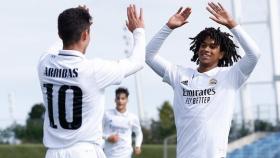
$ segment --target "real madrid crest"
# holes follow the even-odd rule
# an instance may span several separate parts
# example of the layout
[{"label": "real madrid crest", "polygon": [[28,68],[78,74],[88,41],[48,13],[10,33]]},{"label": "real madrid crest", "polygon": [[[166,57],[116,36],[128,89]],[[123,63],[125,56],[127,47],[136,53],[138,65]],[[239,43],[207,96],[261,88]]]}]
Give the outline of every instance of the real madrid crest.
[{"label": "real madrid crest", "polygon": [[217,80],[213,78],[209,80],[209,85],[212,86],[217,84]]}]

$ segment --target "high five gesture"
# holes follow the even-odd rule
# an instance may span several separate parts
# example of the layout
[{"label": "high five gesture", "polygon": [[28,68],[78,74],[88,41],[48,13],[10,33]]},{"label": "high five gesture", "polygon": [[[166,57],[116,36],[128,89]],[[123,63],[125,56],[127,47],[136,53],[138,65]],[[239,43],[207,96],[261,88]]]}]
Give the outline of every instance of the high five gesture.
[{"label": "high five gesture", "polygon": [[182,26],[187,23],[189,22],[187,20],[191,13],[191,8],[188,7],[183,10],[183,7],[180,7],[176,14],[173,15],[169,20],[167,24],[168,27],[172,29],[175,29]]},{"label": "high five gesture", "polygon": [[224,7],[219,3],[216,4],[212,2],[209,2],[207,8],[206,8],[213,16],[209,18],[216,22],[229,28],[230,29],[236,26],[237,24],[236,22],[231,16],[225,8],[224,10]]},{"label": "high five gesture", "polygon": [[129,7],[127,7],[127,15],[128,21],[126,21],[126,25],[128,29],[132,32],[137,28],[144,28],[143,11],[141,7],[140,10],[140,15],[138,16],[137,10],[135,5],[129,5]]}]

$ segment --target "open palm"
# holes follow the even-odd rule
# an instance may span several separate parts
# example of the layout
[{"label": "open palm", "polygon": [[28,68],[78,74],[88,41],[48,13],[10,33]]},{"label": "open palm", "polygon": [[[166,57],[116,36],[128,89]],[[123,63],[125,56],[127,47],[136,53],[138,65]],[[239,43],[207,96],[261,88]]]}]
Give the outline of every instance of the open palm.
[{"label": "open palm", "polygon": [[183,10],[183,7],[181,7],[177,12],[177,13],[172,16],[169,20],[167,24],[168,27],[172,29],[174,29],[182,26],[188,22],[187,20],[189,16],[191,13],[191,8],[188,7]]},{"label": "open palm", "polygon": [[210,19],[229,28],[232,28],[237,25],[233,18],[231,16],[227,11],[227,10],[223,8],[223,7],[220,3],[216,4],[212,2],[210,3],[208,3],[207,9],[213,16],[214,17],[210,17]]}]

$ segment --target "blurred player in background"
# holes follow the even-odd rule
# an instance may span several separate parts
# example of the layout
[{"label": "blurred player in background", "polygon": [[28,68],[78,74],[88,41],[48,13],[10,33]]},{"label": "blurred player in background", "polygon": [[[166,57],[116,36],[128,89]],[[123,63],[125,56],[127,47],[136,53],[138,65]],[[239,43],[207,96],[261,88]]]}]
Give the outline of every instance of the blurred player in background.
[{"label": "blurred player in background", "polygon": [[71,8],[64,11],[58,16],[58,33],[63,43],[63,50],[51,50],[40,58],[38,68],[38,72],[44,103],[46,110],[44,122],[44,134],[43,143],[47,149],[46,158],[101,158],[105,157],[104,153],[101,146],[103,133],[102,128],[102,121],[104,113],[104,104],[105,100],[104,91],[108,86],[118,84],[126,77],[142,69],[145,58],[145,35],[142,8],[139,16],[138,14],[135,5],[130,5],[127,9],[127,14],[128,18],[127,25],[128,29],[133,33],[134,44],[131,57],[116,61],[111,61],[99,59],[87,59],[85,55],[87,47],[90,41],[90,27],[92,23],[92,18],[87,8],[83,7]]},{"label": "blurred player in background", "polygon": [[[207,28],[191,39],[192,41],[190,49],[194,54],[191,60],[198,64],[198,68],[194,69],[173,64],[158,55],[159,50],[164,41],[173,30],[186,24],[188,18],[191,13],[191,8],[180,8],[177,13],[170,18],[166,25],[155,35],[146,48],[146,63],[174,89],[174,106],[175,120],[177,131],[177,158],[219,158],[226,157],[227,150],[228,136],[235,104],[235,96],[238,90],[248,78],[256,65],[260,55],[260,50],[256,44],[243,29],[229,14],[227,10],[225,10],[221,4],[209,3],[207,9],[213,16],[209,17],[216,22],[227,27],[236,38],[245,51],[245,56],[240,60],[241,57],[237,54],[236,46],[232,40],[230,34],[223,32],[219,29],[211,28]],[[233,65],[234,61],[238,63]]]},{"label": "blurred player in background", "polygon": [[132,133],[136,134],[135,135],[135,146],[134,151],[135,155],[140,155],[141,151],[141,147],[143,136],[141,129],[140,122],[136,115],[127,111],[127,106],[129,93],[126,88],[118,88],[115,92],[115,98],[116,108],[106,111],[103,119],[104,133],[105,144],[104,149],[107,158],[131,158],[133,152],[132,141]]}]

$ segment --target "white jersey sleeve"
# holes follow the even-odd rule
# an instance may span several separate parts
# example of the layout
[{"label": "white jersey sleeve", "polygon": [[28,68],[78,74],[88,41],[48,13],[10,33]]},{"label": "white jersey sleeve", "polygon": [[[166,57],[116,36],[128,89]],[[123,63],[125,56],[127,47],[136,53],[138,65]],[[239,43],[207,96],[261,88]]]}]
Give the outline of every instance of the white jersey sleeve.
[{"label": "white jersey sleeve", "polygon": [[133,37],[134,43],[131,56],[129,58],[121,60],[120,63],[124,68],[125,72],[125,77],[126,77],[142,69],[145,61],[145,47],[146,43],[145,38],[145,32],[143,28],[138,28],[133,31]]},{"label": "white jersey sleeve", "polygon": [[175,80],[176,80],[177,66],[169,62],[165,59],[158,55],[158,52],[160,48],[165,40],[169,35],[172,31],[167,25],[164,25],[162,29],[155,35],[149,43],[146,48],[146,62],[159,76],[163,77],[163,81],[168,83],[169,84],[173,87]]},{"label": "white jersey sleeve", "polygon": [[229,72],[231,81],[232,82],[234,87],[237,88],[239,88],[247,79],[252,72],[256,65],[260,56],[260,50],[259,48],[252,38],[244,31],[240,25],[237,26],[230,30],[234,35],[237,40],[244,50],[245,54],[245,56],[237,63],[233,66]]},{"label": "white jersey sleeve", "polygon": [[141,128],[140,122],[138,118],[139,117],[135,117],[134,119],[133,117],[132,124],[132,130],[135,134],[136,138],[135,136],[135,147],[141,147],[143,139],[143,134]]},{"label": "white jersey sleeve", "polygon": [[102,122],[103,128],[103,139],[106,141],[110,135],[110,132],[109,134],[107,129],[109,127],[107,125],[109,124],[106,124],[107,120],[107,112],[105,111]]},{"label": "white jersey sleeve", "polygon": [[123,78],[135,73],[143,68],[144,63],[145,51],[145,34],[144,29],[140,28],[138,28],[133,32],[134,42],[134,46],[132,51],[132,55],[128,58],[117,61],[108,61],[99,59],[95,60],[92,61],[94,65],[94,75],[97,82],[97,85],[102,89],[112,85],[120,84]]},{"label": "white jersey sleeve", "polygon": [[94,78],[97,83],[98,88],[102,89],[107,87],[111,85],[115,85],[120,84],[122,80],[124,77],[125,71],[123,66],[121,66],[120,62],[116,61],[111,61],[99,59],[95,59],[92,61],[94,70],[93,72]]}]

